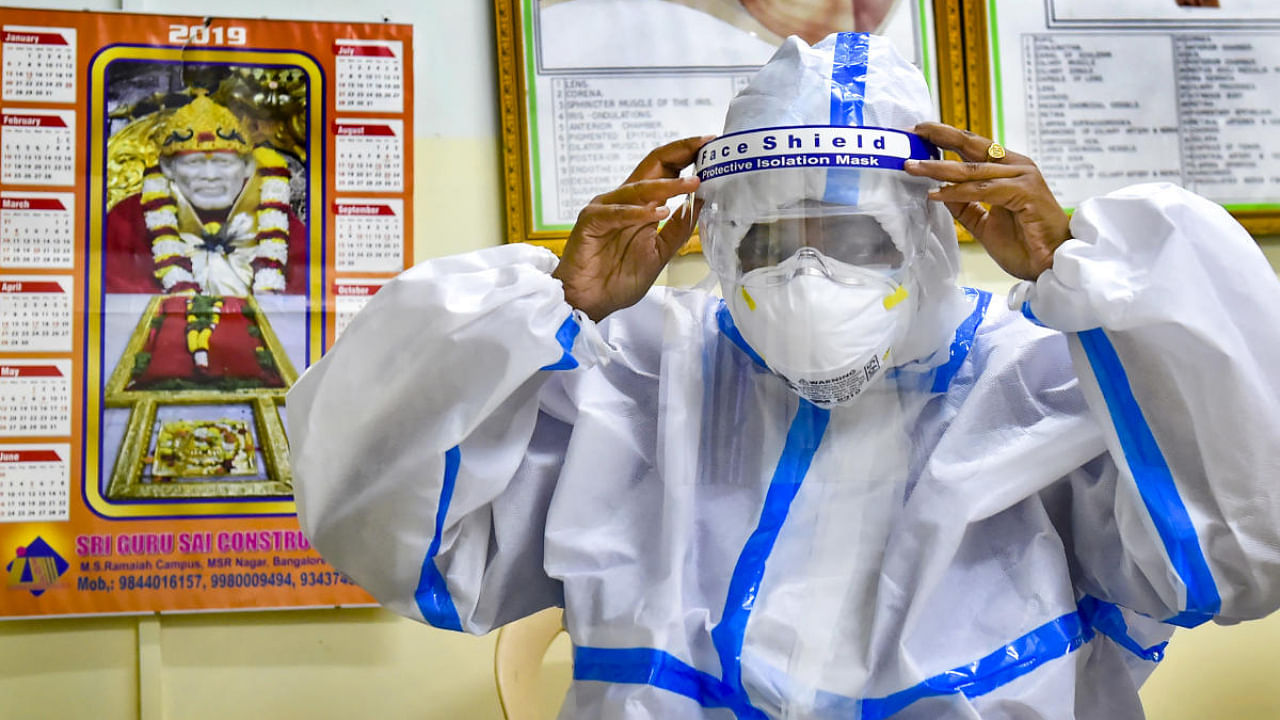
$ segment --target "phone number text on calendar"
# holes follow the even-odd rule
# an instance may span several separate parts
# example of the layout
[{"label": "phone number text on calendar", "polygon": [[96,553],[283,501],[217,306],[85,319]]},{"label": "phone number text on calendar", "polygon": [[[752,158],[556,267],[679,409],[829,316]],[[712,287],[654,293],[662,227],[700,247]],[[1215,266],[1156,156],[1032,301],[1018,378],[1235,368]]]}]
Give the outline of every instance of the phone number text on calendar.
[{"label": "phone number text on calendar", "polygon": [[207,590],[282,587],[303,587],[355,585],[354,581],[340,572],[328,570],[317,571],[303,570],[290,572],[217,572],[208,574],[175,572],[127,573],[111,576],[96,574],[83,574],[76,579],[76,590],[90,592],[189,590]]}]

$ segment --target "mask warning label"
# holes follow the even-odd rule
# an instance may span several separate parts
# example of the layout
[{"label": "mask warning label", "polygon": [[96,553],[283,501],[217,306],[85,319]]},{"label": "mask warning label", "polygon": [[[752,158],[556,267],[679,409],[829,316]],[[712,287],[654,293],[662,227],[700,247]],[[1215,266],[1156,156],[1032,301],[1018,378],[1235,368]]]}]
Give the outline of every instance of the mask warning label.
[{"label": "mask warning label", "polygon": [[841,404],[856,398],[880,372],[882,367],[878,356],[873,355],[867,363],[860,368],[855,368],[836,377],[814,380],[784,378],[793,391],[822,408]]}]

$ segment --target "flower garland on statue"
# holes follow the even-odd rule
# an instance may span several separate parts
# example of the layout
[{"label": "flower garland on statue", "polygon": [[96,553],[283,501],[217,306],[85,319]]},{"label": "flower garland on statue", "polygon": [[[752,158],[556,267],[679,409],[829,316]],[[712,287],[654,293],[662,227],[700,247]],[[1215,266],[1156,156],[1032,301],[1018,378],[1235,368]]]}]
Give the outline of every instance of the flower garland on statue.
[{"label": "flower garland on statue", "polygon": [[197,372],[208,370],[212,333],[219,323],[224,301],[220,298],[209,296],[196,296],[186,300],[186,334],[187,346]]},{"label": "flower garland on statue", "polygon": [[[251,288],[253,293],[285,291],[286,282],[284,273],[288,258],[290,179],[290,170],[280,154],[268,148],[255,148],[252,153],[257,166],[255,173],[259,189],[259,203],[254,212],[252,227],[240,219],[245,213],[236,213],[225,228],[218,222],[207,223],[202,229],[205,236],[238,235],[256,226],[254,239],[256,251],[251,264],[253,275]],[[158,165],[151,165],[144,173],[141,202],[155,265],[155,275],[165,293],[200,293],[204,291],[194,276],[191,259],[192,248],[180,237],[177,202],[173,195],[170,182]]]}]

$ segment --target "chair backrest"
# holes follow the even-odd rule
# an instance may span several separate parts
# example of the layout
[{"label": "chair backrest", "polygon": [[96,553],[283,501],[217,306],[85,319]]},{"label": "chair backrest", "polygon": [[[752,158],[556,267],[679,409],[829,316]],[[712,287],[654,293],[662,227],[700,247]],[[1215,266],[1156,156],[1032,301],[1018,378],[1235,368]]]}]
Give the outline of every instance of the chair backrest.
[{"label": "chair backrest", "polygon": [[540,681],[544,656],[557,635],[564,631],[562,609],[551,608],[509,624],[499,630],[495,650],[495,676],[500,703],[506,720],[542,720]]}]

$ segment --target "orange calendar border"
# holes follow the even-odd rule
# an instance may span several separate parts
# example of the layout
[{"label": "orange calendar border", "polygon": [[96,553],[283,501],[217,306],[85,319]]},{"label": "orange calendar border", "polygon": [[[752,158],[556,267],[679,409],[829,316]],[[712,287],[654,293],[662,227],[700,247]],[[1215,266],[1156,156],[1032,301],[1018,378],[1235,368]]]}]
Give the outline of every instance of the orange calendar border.
[{"label": "orange calendar border", "polygon": [[[69,521],[0,522],[0,618],[243,609],[366,606],[375,602],[368,594],[324,562],[300,533],[292,502],[281,500],[226,502],[216,499],[155,504],[168,514],[103,515],[93,504],[105,505],[101,489],[85,485],[102,482],[98,470],[86,468],[89,452],[97,452],[102,427],[96,410],[101,403],[103,322],[102,157],[105,119],[89,113],[105,114],[99,68],[107,50],[134,59],[139,51],[179,53],[181,61],[198,62],[213,58],[251,64],[253,52],[265,54],[269,65],[313,63],[311,106],[310,150],[315,156],[309,178],[308,258],[306,364],[316,361],[333,338],[335,280],[353,275],[382,278],[384,273],[337,273],[334,260],[335,139],[333,119],[393,117],[404,122],[404,186],[399,193],[358,193],[362,196],[400,198],[404,203],[404,266],[412,265],[414,107],[412,26],[392,23],[342,23],[5,8],[5,24],[74,29],[77,87],[74,102],[2,101],[6,109],[56,108],[76,111],[76,170],[74,187],[4,184],[5,191],[73,192],[76,204],[74,268],[0,269],[7,273],[73,276],[73,347],[71,353],[3,353],[3,358],[71,360],[71,436],[2,438],[0,445],[69,444]],[[336,40],[400,41],[403,76],[403,106],[400,113],[338,110]],[[201,46],[171,42],[175,30],[203,27],[209,39],[217,29],[243,28],[247,42],[237,48],[221,43]],[[250,503],[272,514],[244,515]],[[199,507],[208,514],[192,516],[190,508]],[[203,538],[204,544],[182,545]]]}]

